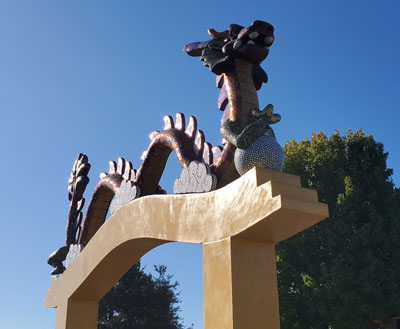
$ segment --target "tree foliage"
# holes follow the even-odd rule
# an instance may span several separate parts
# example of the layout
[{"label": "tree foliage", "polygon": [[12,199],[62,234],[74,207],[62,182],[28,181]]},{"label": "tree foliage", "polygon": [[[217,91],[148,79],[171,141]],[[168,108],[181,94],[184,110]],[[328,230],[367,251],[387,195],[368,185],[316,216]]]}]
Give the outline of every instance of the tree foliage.
[{"label": "tree foliage", "polygon": [[321,132],[312,135],[311,141],[305,140],[298,142],[291,140],[284,147],[286,165],[283,171],[301,176],[302,186],[318,190],[319,200],[328,204],[330,214],[329,218],[301,233],[277,245],[277,263],[279,286],[281,321],[282,329],[346,329],[350,328],[377,329],[384,320],[400,314],[400,238],[400,192],[394,186],[391,180],[392,170],[387,168],[386,163],[388,154],[384,152],[383,145],[375,141],[371,135],[365,135],[361,130],[355,133],[348,131],[346,136],[340,136],[338,132],[328,137]]},{"label": "tree foliage", "polygon": [[176,291],[178,284],[177,282],[172,282],[172,276],[166,274],[166,266],[161,266],[155,267],[158,276],[154,277],[150,274],[145,273],[139,262],[131,268],[109,292],[102,298],[99,304],[99,312],[98,329],[183,329],[183,325],[179,316],[178,295]]}]

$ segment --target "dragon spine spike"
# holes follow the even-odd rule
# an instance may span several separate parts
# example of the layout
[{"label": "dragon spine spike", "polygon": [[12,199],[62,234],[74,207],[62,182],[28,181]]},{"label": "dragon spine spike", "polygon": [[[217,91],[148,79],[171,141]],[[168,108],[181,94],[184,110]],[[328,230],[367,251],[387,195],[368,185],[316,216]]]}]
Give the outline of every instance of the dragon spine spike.
[{"label": "dragon spine spike", "polygon": [[140,161],[144,161],[146,159],[148,152],[146,151],[145,150],[142,154],[140,159],[142,160]]},{"label": "dragon spine spike", "polygon": [[194,116],[190,116],[189,118],[189,122],[186,128],[185,132],[188,137],[192,140],[194,140],[197,130],[197,120]]},{"label": "dragon spine spike", "polygon": [[124,179],[127,180],[132,180],[131,177],[131,172],[133,167],[131,162],[130,161],[126,161],[125,164],[125,169],[123,175]]},{"label": "dragon spine spike", "polygon": [[72,170],[76,170],[77,164],[82,161],[83,161],[87,160],[85,161],[87,162],[88,159],[87,158],[86,156],[86,159],[85,158],[85,155],[81,153],[79,153],[75,161],[74,162],[73,167],[74,169]]},{"label": "dragon spine spike", "polygon": [[130,180],[132,180],[132,181],[136,180],[136,176],[137,172],[135,169],[131,169],[130,174]]},{"label": "dragon spine spike", "polygon": [[78,241],[79,239],[80,234],[82,229],[82,225],[81,227],[83,217],[83,213],[80,213],[79,216],[78,224],[75,236],[75,240]]},{"label": "dragon spine spike", "polygon": [[149,139],[152,140],[159,134],[159,131],[154,131],[149,134]]},{"label": "dragon spine spike", "polygon": [[185,118],[184,114],[180,113],[176,113],[175,128],[179,130],[185,130]]},{"label": "dragon spine spike", "polygon": [[76,159],[73,165],[73,168],[71,172],[71,177],[74,177],[76,175],[76,171],[78,162],[78,158],[77,161]]},{"label": "dragon spine spike", "polygon": [[216,85],[218,88],[222,88],[222,87],[224,83],[224,74],[219,74],[221,75],[217,75],[216,78]]},{"label": "dragon spine spike", "polygon": [[219,93],[219,95],[217,105],[218,103],[218,108],[223,112],[229,103],[229,92],[225,84],[221,87],[220,95]]},{"label": "dragon spine spike", "polygon": [[76,175],[79,176],[86,176],[88,173],[91,167],[92,166],[88,163],[81,163],[78,168],[77,173]]},{"label": "dragon spine spike", "polygon": [[77,211],[79,212],[83,209],[85,202],[85,198],[83,198],[77,202]]},{"label": "dragon spine spike", "polygon": [[80,153],[80,160],[85,163],[88,163],[88,159],[87,155]]},{"label": "dragon spine spike", "polygon": [[117,166],[115,162],[116,161],[109,161],[109,173],[107,174],[112,174],[116,172],[117,170]]},{"label": "dragon spine spike", "polygon": [[99,176],[100,180],[104,179],[107,175],[107,173],[103,172],[99,174]]},{"label": "dragon spine spike", "polygon": [[81,153],[80,152],[77,158],[74,162],[72,172],[71,171],[71,176],[76,176],[78,169],[82,164],[88,163],[88,159],[87,156]]},{"label": "dragon spine spike", "polygon": [[213,146],[211,152],[212,150],[213,158],[213,163],[214,163],[220,158],[223,148],[219,146]]},{"label": "dragon spine spike", "polygon": [[211,165],[213,162],[213,158],[212,147],[210,143],[206,142],[204,144],[204,148],[202,156],[203,160],[206,164]]},{"label": "dragon spine spike", "polygon": [[168,115],[166,115],[166,117],[165,115],[163,119],[164,121],[164,130],[166,130],[174,128],[174,122],[172,117]]},{"label": "dragon spine spike", "polygon": [[83,217],[83,213],[81,211],[79,214],[77,225],[78,231],[80,231]]},{"label": "dragon spine spike", "polygon": [[120,156],[117,160],[117,172],[122,174],[123,172],[124,174],[125,168],[125,159],[121,157]]},{"label": "dragon spine spike", "polygon": [[196,137],[195,142],[193,146],[194,147],[194,151],[199,158],[201,158],[203,154],[205,138],[205,136],[202,130],[198,130]]}]

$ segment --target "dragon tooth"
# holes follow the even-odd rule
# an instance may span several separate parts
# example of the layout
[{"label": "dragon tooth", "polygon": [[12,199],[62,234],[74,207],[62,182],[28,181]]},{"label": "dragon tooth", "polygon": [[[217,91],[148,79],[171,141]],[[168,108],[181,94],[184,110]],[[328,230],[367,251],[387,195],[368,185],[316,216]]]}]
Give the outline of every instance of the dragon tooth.
[{"label": "dragon tooth", "polygon": [[257,38],[259,35],[259,33],[255,31],[253,32],[248,35],[250,39],[254,39],[253,40]]},{"label": "dragon tooth", "polygon": [[146,151],[145,150],[142,154],[141,158],[139,158],[143,161],[146,159],[148,152]]}]

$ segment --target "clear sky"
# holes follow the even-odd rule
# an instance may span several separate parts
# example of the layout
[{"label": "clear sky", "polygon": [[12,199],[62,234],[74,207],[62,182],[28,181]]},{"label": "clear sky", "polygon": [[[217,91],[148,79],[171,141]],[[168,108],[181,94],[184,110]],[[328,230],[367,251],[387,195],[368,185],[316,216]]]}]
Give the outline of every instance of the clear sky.
[{"label": "clear sky", "polygon": [[[400,63],[400,2],[396,0],[356,0],[214,1],[112,1],[98,0],[44,1],[2,0],[0,4],[0,108],[1,120],[0,139],[2,183],[1,198],[2,214],[0,218],[3,235],[1,241],[1,296],[0,301],[1,327],[9,329],[54,329],[56,311],[42,308],[45,292],[49,288],[51,267],[45,263],[48,255],[63,244],[68,209],[67,180],[74,160],[79,152],[87,154],[92,165],[91,180],[85,195],[89,199],[100,172],[107,170],[107,162],[123,156],[139,168],[141,154],[148,146],[148,133],[162,129],[162,115],[180,112],[197,117],[199,126],[213,145],[220,144],[219,125],[221,113],[217,109],[218,90],[215,86],[215,76],[197,59],[188,56],[181,50],[186,43],[208,40],[207,29],[225,30],[230,23],[246,25],[257,19],[268,21],[276,27],[275,42],[263,67],[271,78],[259,93],[261,107],[271,102],[283,120],[273,127],[281,145],[291,138],[299,140],[320,130],[330,135],[337,128],[342,135],[349,128],[355,131],[361,128],[383,144],[389,153],[388,164],[394,171],[393,180],[399,187],[400,179],[399,131]],[[142,260],[149,270],[153,264],[165,264],[181,285],[182,312],[186,325],[202,328],[201,246],[169,244],[153,251]],[[176,160],[172,154],[162,180],[162,186],[171,192],[173,181],[179,174]]]}]

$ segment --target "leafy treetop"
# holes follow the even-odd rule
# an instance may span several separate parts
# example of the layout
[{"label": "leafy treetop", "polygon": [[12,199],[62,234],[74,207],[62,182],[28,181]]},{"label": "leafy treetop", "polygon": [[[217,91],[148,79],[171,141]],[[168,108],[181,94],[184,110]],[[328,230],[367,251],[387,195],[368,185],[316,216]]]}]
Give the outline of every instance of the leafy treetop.
[{"label": "leafy treetop", "polygon": [[321,132],[312,135],[311,141],[306,139],[299,142],[291,140],[284,146],[285,162],[284,171],[301,176],[303,186],[317,190],[321,202],[327,203],[329,207],[330,217],[307,230],[277,245],[277,260],[282,328],[316,329],[379,328],[385,320],[400,314],[400,238],[400,191],[394,187],[391,179],[392,171],[386,167],[387,156],[381,143],[376,142],[371,135],[366,135],[360,130],[354,133],[348,130],[346,136],[340,136],[338,130],[330,137]]}]

